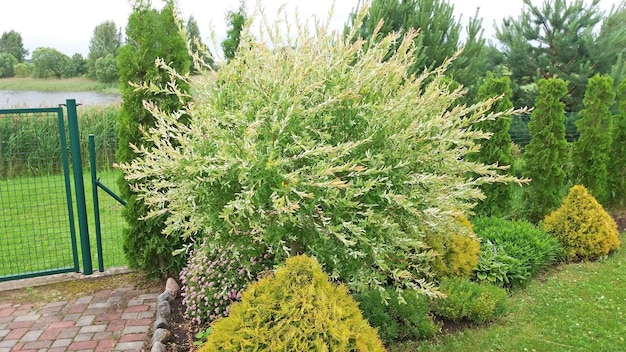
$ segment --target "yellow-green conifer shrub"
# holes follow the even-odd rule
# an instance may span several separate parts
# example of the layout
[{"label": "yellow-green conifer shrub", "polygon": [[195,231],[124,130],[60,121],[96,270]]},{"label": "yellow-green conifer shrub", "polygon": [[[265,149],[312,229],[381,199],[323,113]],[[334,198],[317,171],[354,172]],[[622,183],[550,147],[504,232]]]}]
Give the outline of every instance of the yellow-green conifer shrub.
[{"label": "yellow-green conifer shrub", "polygon": [[621,246],[616,223],[611,217],[588,191],[583,185],[576,185],[570,189],[569,193],[565,198],[560,208],[550,214],[544,219],[543,226],[546,231],[554,235],[564,248],[566,259],[571,261],[582,260],[592,260],[605,255]]},{"label": "yellow-green conifer shrub", "polygon": [[236,303],[232,306],[228,317],[217,320],[212,326],[212,332],[206,343],[198,352],[221,351],[385,351],[376,329],[372,328],[362,316],[357,304],[349,294],[344,285],[332,285],[317,262],[304,254],[287,260],[285,266],[277,270],[275,276],[265,278],[251,285],[244,291],[241,302]]},{"label": "yellow-green conifer shrub", "polygon": [[427,244],[438,253],[434,260],[434,267],[435,271],[438,276],[470,276],[478,263],[480,248],[480,241],[474,233],[472,225],[465,215],[461,215],[456,218],[455,224],[458,232],[454,233],[430,234],[427,238]]}]

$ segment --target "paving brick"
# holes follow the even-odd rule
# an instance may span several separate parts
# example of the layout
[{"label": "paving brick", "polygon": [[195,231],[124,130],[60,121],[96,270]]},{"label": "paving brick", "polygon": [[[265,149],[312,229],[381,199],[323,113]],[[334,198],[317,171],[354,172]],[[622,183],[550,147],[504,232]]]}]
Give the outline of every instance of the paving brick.
[{"label": "paving brick", "polygon": [[132,299],[128,301],[127,306],[135,306],[142,305],[144,301],[136,299]]},{"label": "paving brick", "polygon": [[122,301],[122,297],[120,296],[112,296],[107,299],[106,303],[112,304],[113,303],[118,303]]},{"label": "paving brick", "polygon": [[20,339],[30,329],[26,328],[17,328],[19,329],[14,329],[4,338],[7,340]]},{"label": "paving brick", "polygon": [[7,325],[7,328],[10,329],[28,328],[32,327],[35,323],[34,321],[22,321],[20,322],[14,322]]},{"label": "paving brick", "polygon": [[13,316],[9,316],[7,317],[0,317],[0,324],[8,323],[13,321],[14,317]]},{"label": "paving brick", "polygon": [[73,340],[69,338],[64,338],[66,339],[58,339],[54,341],[51,347],[55,348],[56,347],[61,347],[65,348],[69,346],[73,341]]},{"label": "paving brick", "polygon": [[61,332],[57,337],[58,339],[73,338],[77,335],[80,328],[78,327],[70,327],[68,328],[64,328]]},{"label": "paving brick", "polygon": [[18,342],[18,340],[16,339],[7,339],[0,341],[0,348],[11,348],[15,346]]},{"label": "paving brick", "polygon": [[39,339],[44,341],[51,340],[55,340],[60,333],[61,333],[63,329],[61,328],[47,328],[40,337]]},{"label": "paving brick", "polygon": [[115,351],[140,351],[142,347],[144,342],[143,341],[139,341],[137,342],[121,342],[116,344],[114,352]]},{"label": "paving brick", "polygon": [[11,308],[12,306],[12,304],[10,303],[0,303],[0,309],[2,309]]},{"label": "paving brick", "polygon": [[98,341],[75,341],[69,346],[68,350],[71,351],[75,351],[87,349],[94,349],[98,346]]},{"label": "paving brick", "polygon": [[123,333],[124,335],[128,334],[147,333],[149,329],[149,326],[143,325],[141,326],[128,326],[124,329]]},{"label": "paving brick", "polygon": [[9,347],[5,348],[0,348],[0,352],[11,352],[11,348],[7,348]]},{"label": "paving brick", "polygon": [[139,313],[138,315],[138,319],[146,319],[144,318],[154,319],[155,313],[152,309],[151,311],[143,312]]},{"label": "paving brick", "polygon": [[24,346],[23,349],[30,349],[35,350],[44,349],[49,347],[52,345],[52,341],[35,341],[31,342],[27,342]]},{"label": "paving brick", "polygon": [[114,335],[115,337],[115,333],[106,331],[102,332],[98,332],[93,335],[92,340],[102,340],[111,339]]},{"label": "paving brick", "polygon": [[79,333],[79,334],[90,333],[102,332],[106,330],[107,326],[106,324],[102,324],[100,325],[94,325],[84,326],[80,328]]},{"label": "paving brick", "polygon": [[62,321],[58,322],[55,322],[51,323],[49,327],[52,328],[63,328],[72,327],[76,324],[75,323],[74,321]]},{"label": "paving brick", "polygon": [[97,322],[101,322],[103,321],[107,322],[121,319],[122,313],[116,312],[114,313],[107,313],[96,316],[95,320],[93,321]]},{"label": "paving brick", "polygon": [[107,352],[112,351],[114,345],[117,342],[111,339],[106,339],[108,340],[101,340],[98,344],[96,348],[96,352]]},{"label": "paving brick", "polygon": [[68,312],[71,313],[81,313],[86,309],[88,305],[86,304],[78,304],[71,306]]},{"label": "paving brick", "polygon": [[91,296],[88,296],[82,297],[77,300],[76,300],[75,304],[79,304],[79,305],[83,304],[87,304],[90,303],[93,298],[93,296],[89,295]]},{"label": "paving brick", "polygon": [[9,334],[10,330],[8,329],[0,329],[0,339],[4,338],[5,336]]},{"label": "paving brick", "polygon": [[12,313],[16,311],[16,309],[11,307],[6,307],[8,308],[4,308],[0,309],[0,317],[7,317],[11,315]]},{"label": "paving brick", "polygon": [[150,307],[147,305],[140,305],[136,306],[133,306],[129,307],[124,310],[124,313],[135,313],[144,312],[148,311]]},{"label": "paving brick", "polygon": [[87,326],[92,324],[95,318],[95,315],[84,315],[86,316],[82,316],[76,323],[76,326]]},{"label": "paving brick", "polygon": [[126,325],[127,326],[139,326],[144,325],[149,326],[153,323],[152,319],[146,319],[148,318],[144,319],[133,319],[127,320]]},{"label": "paving brick", "polygon": [[73,313],[69,314],[66,314],[63,318],[64,321],[76,321],[80,318],[81,314]]},{"label": "paving brick", "polygon": [[123,313],[122,315],[122,319],[127,320],[138,319],[138,314],[140,313]]},{"label": "paving brick", "polygon": [[38,338],[42,335],[43,331],[44,330],[32,330],[34,331],[29,331],[26,333],[24,335],[20,340],[20,342],[30,342],[37,341]]},{"label": "paving brick", "polygon": [[106,297],[106,298],[110,297],[113,291],[111,290],[102,290],[104,291],[100,291],[95,294],[94,293],[94,297],[103,298],[101,297]]},{"label": "paving brick", "polygon": [[138,333],[134,334],[128,334],[122,335],[119,341],[120,343],[124,342],[141,341],[145,341],[147,337],[147,333]]},{"label": "paving brick", "polygon": [[61,307],[65,306],[68,302],[66,301],[62,301],[58,302],[54,302],[46,304],[43,308],[46,309],[46,308]]},{"label": "paving brick", "polygon": [[125,320],[115,320],[110,322],[106,330],[109,331],[119,331],[123,329],[126,324],[127,321]]},{"label": "paving brick", "polygon": [[94,333],[85,333],[83,334],[79,334],[74,337],[74,341],[91,341],[93,337]]},{"label": "paving brick", "polygon": [[47,352],[66,352],[66,347],[54,347],[56,348],[51,348],[46,351]]},{"label": "paving brick", "polygon": [[21,304],[13,306],[19,310],[26,310],[28,311],[33,309],[34,305],[33,303],[28,303],[30,304]]}]

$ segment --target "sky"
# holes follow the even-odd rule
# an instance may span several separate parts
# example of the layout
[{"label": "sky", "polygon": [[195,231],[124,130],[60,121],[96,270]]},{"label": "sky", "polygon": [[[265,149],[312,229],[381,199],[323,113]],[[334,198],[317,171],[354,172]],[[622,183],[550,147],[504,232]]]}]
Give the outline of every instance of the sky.
[{"label": "sky", "polygon": [[[86,57],[89,51],[89,42],[97,25],[109,20],[114,21],[123,32],[132,9],[130,0],[2,0],[0,15],[0,32],[16,31],[21,34],[25,48],[31,53],[38,47],[52,47],[70,56],[78,52]],[[225,18],[227,11],[238,9],[239,0],[176,0],[184,20],[193,14],[199,26],[203,42],[210,43],[209,36],[212,28],[219,43],[225,36],[227,24]],[[260,0],[268,16],[275,14],[282,5],[286,5],[286,13],[294,13],[296,7],[302,19],[314,16],[325,20],[328,16],[328,12],[334,2],[334,15],[331,20],[331,27],[338,29],[342,28],[352,10],[357,7],[360,0]],[[511,16],[516,17],[520,15],[523,5],[523,0],[448,0],[454,5],[456,16],[461,16],[465,23],[469,17],[473,16],[478,7],[483,20],[484,36],[489,40],[494,40],[493,23],[500,23],[502,19]],[[600,0],[600,8],[606,11],[623,0]],[[256,0],[246,0],[247,13],[251,13],[256,6]],[[154,6],[160,6],[161,0],[152,0]],[[533,0],[533,3],[541,4],[544,0]]]}]

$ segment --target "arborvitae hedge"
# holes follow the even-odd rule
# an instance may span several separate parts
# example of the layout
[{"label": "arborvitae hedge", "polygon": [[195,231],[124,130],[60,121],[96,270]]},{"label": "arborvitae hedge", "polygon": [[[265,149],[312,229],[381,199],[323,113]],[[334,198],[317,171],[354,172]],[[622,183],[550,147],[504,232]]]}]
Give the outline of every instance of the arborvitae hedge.
[{"label": "arborvitae hedge", "polygon": [[568,146],[565,138],[564,115],[564,109],[565,105],[561,100],[567,92],[567,85],[563,80],[556,78],[542,79],[538,82],[539,94],[535,103],[535,108],[532,113],[529,128],[532,137],[530,143],[526,146],[525,159],[524,176],[531,179],[530,185],[526,186],[524,195],[525,205],[525,215],[528,220],[537,224],[547,213],[559,205],[561,198],[561,190],[564,184],[565,177],[564,166],[567,161]]},{"label": "arborvitae hedge", "polygon": [[608,164],[608,195],[609,203],[619,207],[626,207],[626,80],[623,80],[618,87],[617,95],[619,103],[619,114],[614,115],[613,132],[612,144]]},{"label": "arborvitae hedge", "polygon": [[[472,159],[487,164],[497,164],[503,166],[510,166],[513,162],[511,151],[512,140],[509,131],[511,124],[511,116],[503,116],[495,120],[485,121],[476,124],[476,128],[493,134],[490,139],[481,141],[481,150],[477,153],[471,155]],[[475,211],[478,215],[493,216],[508,215],[511,205],[511,184],[494,183],[481,185],[481,189],[486,198],[476,206]],[[506,77],[497,78],[490,72],[485,82],[479,88],[477,97],[481,100],[502,96],[503,97],[492,106],[492,112],[503,112],[513,110],[513,105],[511,101],[512,93],[510,85],[510,79]],[[501,173],[509,173],[507,170]]]},{"label": "arborvitae hedge", "polygon": [[[155,65],[155,60],[160,57],[182,74],[188,71],[190,64],[186,43],[180,35],[174,19],[174,8],[173,1],[168,1],[165,7],[160,11],[151,8],[149,2],[136,1],[126,29],[127,44],[120,49],[118,60],[122,98],[122,106],[119,118],[119,147],[116,160],[121,163],[132,161],[136,156],[129,145],[149,146],[140,130],[140,125],[147,129],[154,126],[154,116],[144,108],[143,100],[152,101],[158,104],[161,110],[173,112],[179,110],[183,105],[175,95],[169,95],[165,92],[150,94],[145,90],[138,90],[131,84],[143,84],[149,82],[159,85],[163,85],[171,80],[169,74]],[[172,252],[182,243],[178,235],[166,239],[162,234],[164,217],[144,219],[148,211],[143,201],[138,200],[132,186],[137,182],[130,182],[121,177],[119,181],[122,196],[128,203],[124,210],[124,216],[128,225],[124,232],[124,248],[130,268],[138,268],[153,276],[160,276],[168,272],[178,272],[184,264],[184,257],[172,258]],[[186,83],[178,80],[178,89],[184,91],[189,89]],[[151,180],[143,180],[140,182],[151,182]]]},{"label": "arborvitae hedge", "polygon": [[581,118],[576,123],[577,129],[580,134],[579,140],[575,142],[572,156],[573,166],[573,179],[575,183],[585,185],[591,194],[601,203],[605,203],[607,196],[607,166],[611,146],[612,114],[609,109],[614,102],[613,79],[609,76],[594,75],[588,82],[583,102],[585,108],[580,113]]}]

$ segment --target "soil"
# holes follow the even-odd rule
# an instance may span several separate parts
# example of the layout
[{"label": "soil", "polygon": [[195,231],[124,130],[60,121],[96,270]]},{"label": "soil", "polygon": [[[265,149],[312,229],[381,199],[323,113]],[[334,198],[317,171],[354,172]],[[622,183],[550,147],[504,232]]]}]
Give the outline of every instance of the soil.
[{"label": "soil", "polygon": [[184,316],[185,307],[182,303],[182,297],[179,296],[170,303],[172,316],[169,329],[172,334],[169,342],[166,346],[167,352],[184,352],[191,351],[193,345],[195,332],[191,324],[185,321]]}]

